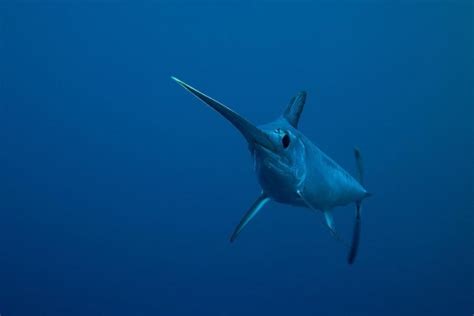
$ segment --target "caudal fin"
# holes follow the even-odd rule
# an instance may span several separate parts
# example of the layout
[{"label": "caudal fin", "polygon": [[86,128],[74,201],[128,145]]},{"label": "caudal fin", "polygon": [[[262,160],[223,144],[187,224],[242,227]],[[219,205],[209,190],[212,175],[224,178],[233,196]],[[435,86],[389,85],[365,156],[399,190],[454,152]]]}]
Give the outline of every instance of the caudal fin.
[{"label": "caudal fin", "polygon": [[359,201],[356,205],[356,215],[354,223],[353,234],[352,240],[349,251],[347,260],[349,264],[353,264],[357,255],[360,241],[361,222],[360,211],[360,203]]},{"label": "caudal fin", "polygon": [[[361,222],[361,204],[362,200],[356,201],[356,213],[354,222],[353,233],[352,239],[349,251],[347,260],[349,264],[354,264],[358,251],[360,242]],[[364,171],[362,158],[360,152],[359,148],[354,148],[354,154],[356,162],[357,172],[357,177],[360,184],[363,185],[364,175]],[[367,196],[371,195],[368,192],[366,195]]]},{"label": "caudal fin", "polygon": [[361,185],[363,185],[364,179],[364,170],[363,161],[361,156],[360,151],[356,146],[354,149],[354,154],[356,162],[357,174],[357,179]]}]

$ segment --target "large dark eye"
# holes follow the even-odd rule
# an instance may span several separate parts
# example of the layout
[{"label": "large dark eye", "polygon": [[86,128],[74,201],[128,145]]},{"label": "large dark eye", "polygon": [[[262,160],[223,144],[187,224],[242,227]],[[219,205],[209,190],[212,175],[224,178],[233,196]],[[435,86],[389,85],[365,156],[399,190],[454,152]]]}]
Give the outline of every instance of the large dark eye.
[{"label": "large dark eye", "polygon": [[289,147],[288,146],[290,145],[290,138],[288,134],[285,134],[282,139],[282,144],[285,149]]}]

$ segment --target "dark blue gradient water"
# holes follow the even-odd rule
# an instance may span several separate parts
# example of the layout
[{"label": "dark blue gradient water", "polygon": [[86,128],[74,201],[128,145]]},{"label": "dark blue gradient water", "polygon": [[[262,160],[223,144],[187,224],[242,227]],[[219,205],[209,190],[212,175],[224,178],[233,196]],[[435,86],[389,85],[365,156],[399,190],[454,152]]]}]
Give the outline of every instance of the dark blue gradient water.
[{"label": "dark blue gradient water", "polygon": [[[472,1],[344,1],[300,2],[236,1],[227,4],[210,1],[178,2],[6,1],[0,2],[0,315],[431,315],[471,315],[474,311],[474,122],[474,9]],[[228,241],[231,231],[260,192],[245,141],[233,127],[169,79],[172,74],[211,95],[258,124],[275,119],[298,90],[308,90],[308,97],[299,128],[321,148],[354,175],[353,146],[358,145],[365,160],[366,186],[374,195],[364,203],[360,253],[354,266],[346,265],[347,250],[331,238],[316,214],[270,202],[232,245]],[[354,206],[335,210],[336,227],[347,239],[351,236]]]}]

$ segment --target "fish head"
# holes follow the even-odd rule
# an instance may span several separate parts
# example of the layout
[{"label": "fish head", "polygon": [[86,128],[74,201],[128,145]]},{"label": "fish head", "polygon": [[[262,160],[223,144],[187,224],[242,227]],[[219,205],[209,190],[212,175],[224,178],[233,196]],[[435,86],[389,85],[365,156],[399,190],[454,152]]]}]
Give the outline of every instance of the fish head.
[{"label": "fish head", "polygon": [[284,120],[278,120],[271,123],[259,126],[260,130],[264,131],[268,139],[272,145],[270,146],[256,142],[250,147],[255,161],[255,170],[262,188],[277,200],[286,200],[298,197],[294,194],[303,186],[306,175],[306,156],[305,143],[300,132],[293,127]]}]

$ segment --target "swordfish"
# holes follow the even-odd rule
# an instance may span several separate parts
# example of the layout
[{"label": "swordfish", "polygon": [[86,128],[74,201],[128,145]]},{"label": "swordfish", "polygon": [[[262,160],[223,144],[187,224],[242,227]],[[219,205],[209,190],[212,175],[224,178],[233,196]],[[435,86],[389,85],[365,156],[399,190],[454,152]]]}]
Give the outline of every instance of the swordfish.
[{"label": "swordfish", "polygon": [[[359,245],[361,225],[361,202],[367,197],[371,195],[363,186],[363,165],[360,152],[356,147],[354,150],[357,172],[356,178],[353,177],[298,130],[298,124],[306,99],[306,92],[301,91],[292,98],[281,116],[275,120],[263,125],[257,126],[231,109],[175,77],[170,77],[176,82],[200,100],[219,113],[238,129],[248,143],[250,151],[254,161],[256,175],[262,191],[248,210],[243,216],[230,238],[231,243],[263,207],[271,200],[276,202],[294,206],[307,208],[316,212],[322,212],[325,224],[334,238],[344,243],[349,249],[347,260],[349,264],[353,263],[357,255]],[[351,203],[355,203],[355,217],[351,244],[346,243],[336,231],[332,212],[335,207],[347,205]]]}]

